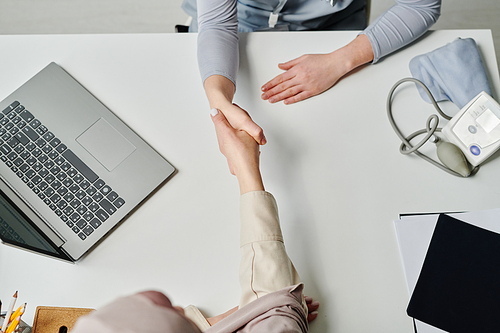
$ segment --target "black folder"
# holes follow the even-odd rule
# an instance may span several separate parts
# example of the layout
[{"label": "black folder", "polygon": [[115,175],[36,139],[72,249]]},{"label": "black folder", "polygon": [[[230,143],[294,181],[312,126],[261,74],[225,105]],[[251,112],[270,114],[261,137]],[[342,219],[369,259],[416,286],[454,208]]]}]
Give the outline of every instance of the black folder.
[{"label": "black folder", "polygon": [[448,332],[480,333],[485,332],[500,332],[500,234],[495,233],[442,214],[438,219],[424,263],[415,288],[410,300],[407,310],[409,316]]}]

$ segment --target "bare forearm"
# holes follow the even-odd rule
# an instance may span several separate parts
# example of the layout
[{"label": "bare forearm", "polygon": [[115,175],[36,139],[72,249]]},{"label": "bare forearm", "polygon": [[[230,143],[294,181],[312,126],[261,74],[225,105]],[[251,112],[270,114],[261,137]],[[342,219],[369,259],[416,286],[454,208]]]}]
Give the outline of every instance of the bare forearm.
[{"label": "bare forearm", "polygon": [[258,166],[247,166],[246,170],[241,170],[236,174],[238,181],[240,190],[240,194],[244,194],[248,192],[257,191],[264,191],[264,186],[259,168]]},{"label": "bare forearm", "polygon": [[205,92],[209,102],[211,108],[216,108],[222,110],[232,105],[232,102],[235,90],[235,86],[230,80],[223,76],[219,75],[212,75],[205,80],[204,84]]}]

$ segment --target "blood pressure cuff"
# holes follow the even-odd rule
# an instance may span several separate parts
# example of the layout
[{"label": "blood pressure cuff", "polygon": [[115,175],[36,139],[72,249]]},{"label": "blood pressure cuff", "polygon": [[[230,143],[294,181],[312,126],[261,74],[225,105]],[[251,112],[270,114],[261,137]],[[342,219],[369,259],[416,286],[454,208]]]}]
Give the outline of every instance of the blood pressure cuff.
[{"label": "blood pressure cuff", "polygon": [[[472,38],[458,39],[446,45],[428,53],[414,57],[410,62],[409,66],[413,77],[421,81],[428,87],[436,101],[443,101],[448,100],[454,103],[461,109],[478,94],[483,91],[491,95],[491,90],[483,63],[475,41]],[[426,102],[431,103],[425,91],[417,84],[420,95]]]}]

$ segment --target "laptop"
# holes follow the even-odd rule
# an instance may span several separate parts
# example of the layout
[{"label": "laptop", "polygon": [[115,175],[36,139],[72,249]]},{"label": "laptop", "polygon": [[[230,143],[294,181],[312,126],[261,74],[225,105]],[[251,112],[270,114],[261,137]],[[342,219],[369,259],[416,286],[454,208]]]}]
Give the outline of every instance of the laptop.
[{"label": "laptop", "polygon": [[168,162],[62,68],[55,63],[51,63],[0,103],[0,237],[3,243],[30,251],[72,262],[78,261],[96,245],[176,171]]}]

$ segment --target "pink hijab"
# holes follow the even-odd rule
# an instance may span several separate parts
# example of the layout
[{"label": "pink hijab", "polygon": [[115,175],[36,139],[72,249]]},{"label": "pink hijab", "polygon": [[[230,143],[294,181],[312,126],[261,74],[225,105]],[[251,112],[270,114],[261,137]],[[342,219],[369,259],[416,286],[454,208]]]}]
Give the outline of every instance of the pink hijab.
[{"label": "pink hijab", "polygon": [[157,305],[146,296],[139,294],[129,296],[120,298],[115,301],[88,315],[80,318],[76,323],[70,333],[160,333],[180,333],[201,333],[195,324],[172,308]]}]

